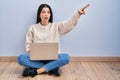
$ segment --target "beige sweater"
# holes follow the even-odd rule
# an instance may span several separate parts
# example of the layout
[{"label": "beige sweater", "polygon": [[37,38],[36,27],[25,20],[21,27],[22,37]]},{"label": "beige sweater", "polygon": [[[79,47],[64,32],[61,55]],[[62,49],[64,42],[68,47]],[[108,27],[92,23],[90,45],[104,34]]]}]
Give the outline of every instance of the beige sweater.
[{"label": "beige sweater", "polygon": [[60,38],[62,35],[67,33],[73,29],[77,23],[78,19],[79,19],[80,15],[77,11],[71,18],[65,21],[61,22],[53,23],[49,23],[48,25],[44,26],[43,27],[40,23],[34,24],[30,26],[26,35],[26,52],[29,52],[30,51],[29,46],[30,48],[30,43],[43,43],[54,42],[58,42],[59,44]]}]

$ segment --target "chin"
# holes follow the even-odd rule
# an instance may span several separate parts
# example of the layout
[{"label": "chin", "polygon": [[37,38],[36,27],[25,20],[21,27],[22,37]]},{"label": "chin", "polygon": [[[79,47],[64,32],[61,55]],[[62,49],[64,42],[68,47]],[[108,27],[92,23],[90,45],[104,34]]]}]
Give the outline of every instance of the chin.
[{"label": "chin", "polygon": [[49,20],[45,20],[46,23],[50,21]]}]

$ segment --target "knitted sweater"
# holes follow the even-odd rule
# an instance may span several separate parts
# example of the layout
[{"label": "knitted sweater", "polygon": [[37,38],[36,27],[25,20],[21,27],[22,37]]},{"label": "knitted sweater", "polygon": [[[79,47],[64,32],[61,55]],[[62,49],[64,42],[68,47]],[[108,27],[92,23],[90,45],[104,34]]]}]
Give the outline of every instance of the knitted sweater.
[{"label": "knitted sweater", "polygon": [[26,52],[29,52],[30,50],[29,46],[30,48],[30,43],[45,43],[54,42],[58,42],[59,44],[60,38],[61,36],[67,33],[73,29],[77,23],[78,19],[79,19],[80,15],[77,11],[72,17],[65,21],[58,22],[54,23],[49,23],[48,25],[44,26],[43,27],[40,23],[34,24],[30,26],[26,35]]}]

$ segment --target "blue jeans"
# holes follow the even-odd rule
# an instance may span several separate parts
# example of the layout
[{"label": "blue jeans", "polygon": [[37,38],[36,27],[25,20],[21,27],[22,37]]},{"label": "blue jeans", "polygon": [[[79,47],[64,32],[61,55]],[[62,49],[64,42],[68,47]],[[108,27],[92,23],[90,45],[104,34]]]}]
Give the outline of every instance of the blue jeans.
[{"label": "blue jeans", "polygon": [[25,53],[18,56],[18,63],[23,66],[27,67],[38,68],[44,67],[46,71],[47,72],[51,71],[51,70],[56,68],[61,67],[69,63],[70,59],[70,56],[68,54],[62,53],[64,54],[60,54],[59,53],[58,58],[57,60],[39,60],[33,61],[35,60],[30,60],[30,55],[27,53]]}]

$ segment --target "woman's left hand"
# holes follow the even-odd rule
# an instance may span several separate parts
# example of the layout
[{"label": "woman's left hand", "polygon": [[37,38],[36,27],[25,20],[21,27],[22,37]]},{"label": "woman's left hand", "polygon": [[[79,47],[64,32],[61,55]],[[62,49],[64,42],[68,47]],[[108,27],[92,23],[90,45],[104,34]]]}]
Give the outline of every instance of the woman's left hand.
[{"label": "woman's left hand", "polygon": [[81,13],[82,15],[85,14],[85,9],[91,5],[89,4],[88,4],[82,8],[78,11],[80,15]]}]

